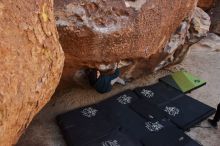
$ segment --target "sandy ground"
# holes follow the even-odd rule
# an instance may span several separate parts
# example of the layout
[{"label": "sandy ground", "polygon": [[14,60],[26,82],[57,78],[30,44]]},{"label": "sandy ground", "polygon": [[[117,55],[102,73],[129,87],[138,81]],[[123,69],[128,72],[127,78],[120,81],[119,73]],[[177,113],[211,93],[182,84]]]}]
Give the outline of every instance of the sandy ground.
[{"label": "sandy ground", "polygon": [[[132,89],[139,86],[143,86],[147,85],[152,84],[158,81],[158,77],[159,78],[171,72],[167,70],[162,70],[157,73],[150,75],[141,77],[141,78],[130,83],[125,86],[116,85],[111,93],[101,95],[97,93],[92,89],[86,86],[84,89],[75,87],[68,92],[64,94],[59,94],[55,95],[49,103],[45,107],[35,118],[22,137],[17,145],[18,146],[66,146],[58,127],[55,122],[55,117],[59,114],[79,107],[98,102],[107,98],[126,89]],[[207,81],[207,85],[197,90],[193,91],[190,95],[195,98],[215,108],[220,101],[220,43],[220,38],[215,36],[215,39],[212,38],[204,41],[202,45],[196,45],[192,50],[183,63],[168,69],[173,71],[178,70],[183,68],[192,73],[199,76]],[[205,146],[220,146],[220,127],[218,130],[211,128],[204,128],[199,127],[191,129],[187,134],[200,143]],[[201,123],[201,127],[209,127],[206,119],[205,121]],[[204,42],[209,42],[209,43],[204,45]]]}]

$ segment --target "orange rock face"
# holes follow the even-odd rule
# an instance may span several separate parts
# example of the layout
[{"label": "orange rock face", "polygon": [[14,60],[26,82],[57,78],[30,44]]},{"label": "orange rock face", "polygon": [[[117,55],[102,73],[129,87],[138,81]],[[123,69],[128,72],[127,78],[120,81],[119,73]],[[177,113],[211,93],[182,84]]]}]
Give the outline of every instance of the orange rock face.
[{"label": "orange rock face", "polygon": [[199,7],[205,10],[210,9],[214,4],[215,0],[199,0],[198,3],[198,7]]},{"label": "orange rock face", "polygon": [[60,0],[55,0],[55,13],[58,30],[60,37],[60,41],[65,53],[66,58],[63,76],[63,80],[70,81],[73,77],[76,70],[85,67],[97,67],[101,64],[107,64],[117,62],[121,60],[128,60],[134,62],[142,62],[140,66],[143,66],[147,70],[153,70],[161,61],[166,56],[163,51],[163,49],[169,41],[171,36],[177,29],[180,25],[182,21],[190,16],[196,5],[197,0],[130,0],[70,0],[66,1]]},{"label": "orange rock face", "polygon": [[0,3],[0,146],[10,146],[15,144],[19,137],[35,115],[48,101],[54,92],[60,78],[63,66],[64,59],[64,55],[58,40],[57,30],[56,30],[52,8],[54,3],[50,0],[34,0],[30,1],[26,0],[21,0],[17,1],[11,0],[1,0]]}]

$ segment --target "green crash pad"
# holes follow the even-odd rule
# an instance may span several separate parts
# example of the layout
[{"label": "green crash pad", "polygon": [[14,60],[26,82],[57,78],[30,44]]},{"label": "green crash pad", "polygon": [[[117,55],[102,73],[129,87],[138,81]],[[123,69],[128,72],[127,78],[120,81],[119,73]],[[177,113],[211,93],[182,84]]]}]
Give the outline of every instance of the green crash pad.
[{"label": "green crash pad", "polygon": [[172,74],[159,79],[160,81],[181,91],[184,93],[187,93],[202,86],[206,84],[206,81],[203,80],[195,76],[188,72],[184,71],[179,71],[177,72],[176,72]]}]

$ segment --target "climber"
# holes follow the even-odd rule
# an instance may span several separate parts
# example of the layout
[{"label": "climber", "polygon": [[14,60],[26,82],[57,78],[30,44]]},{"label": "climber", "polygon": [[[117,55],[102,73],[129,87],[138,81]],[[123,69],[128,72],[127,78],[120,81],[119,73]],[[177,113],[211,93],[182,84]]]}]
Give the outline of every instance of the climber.
[{"label": "climber", "polygon": [[217,124],[220,120],[220,102],[217,107],[217,110],[215,115],[213,119],[208,119],[209,124],[213,127],[216,128],[218,127]]},{"label": "climber", "polygon": [[107,71],[100,71],[96,69],[90,69],[86,72],[91,86],[95,88],[97,92],[102,93],[110,92],[112,88],[112,87],[115,83],[119,83],[120,84],[125,85],[125,81],[119,77],[120,73],[120,71],[116,65],[115,68]]}]

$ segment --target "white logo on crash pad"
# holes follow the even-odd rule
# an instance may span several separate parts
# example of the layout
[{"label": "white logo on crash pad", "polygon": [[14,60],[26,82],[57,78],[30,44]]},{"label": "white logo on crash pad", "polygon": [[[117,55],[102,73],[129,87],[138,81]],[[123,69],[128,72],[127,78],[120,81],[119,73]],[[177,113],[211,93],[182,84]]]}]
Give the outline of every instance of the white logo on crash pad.
[{"label": "white logo on crash pad", "polygon": [[150,91],[152,90],[143,89],[141,92],[141,94],[148,98],[152,98],[154,96],[154,92]]},{"label": "white logo on crash pad", "polygon": [[81,112],[84,116],[90,118],[96,116],[96,114],[98,111],[98,110],[91,107],[90,107],[83,109]]},{"label": "white logo on crash pad", "polygon": [[125,94],[117,98],[118,102],[122,104],[127,104],[131,103],[132,97],[128,96]]},{"label": "white logo on crash pad", "polygon": [[110,140],[108,141],[102,142],[102,146],[121,146],[119,145],[117,140]]},{"label": "white logo on crash pad", "polygon": [[163,127],[164,129],[164,126],[158,122],[152,123],[154,122],[147,122],[146,121],[145,126],[149,131],[154,132],[160,131]]},{"label": "white logo on crash pad", "polygon": [[175,117],[177,115],[181,112],[180,111],[178,108],[174,107],[170,107],[166,106],[164,110],[166,112],[170,115]]}]

